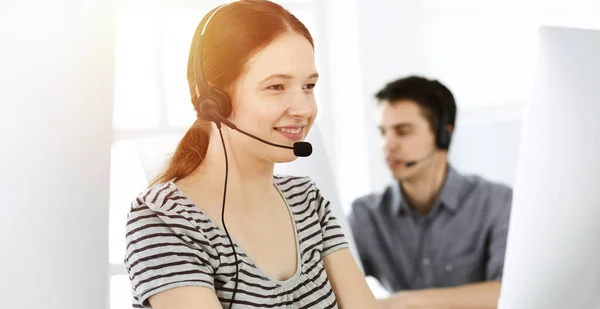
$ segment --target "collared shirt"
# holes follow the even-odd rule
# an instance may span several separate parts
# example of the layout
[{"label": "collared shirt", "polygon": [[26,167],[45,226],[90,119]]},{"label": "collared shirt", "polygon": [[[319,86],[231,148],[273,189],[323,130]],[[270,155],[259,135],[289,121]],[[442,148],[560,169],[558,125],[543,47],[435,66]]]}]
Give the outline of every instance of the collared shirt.
[{"label": "collared shirt", "polygon": [[512,197],[512,189],[504,185],[492,182],[475,175],[461,175],[450,165],[445,180],[437,200],[430,212],[423,216],[410,208],[402,198],[401,187],[397,182],[388,186],[381,194],[369,194],[354,201],[349,221],[356,244],[366,275],[377,278],[381,284],[391,291],[455,286],[471,283],[502,279]]}]

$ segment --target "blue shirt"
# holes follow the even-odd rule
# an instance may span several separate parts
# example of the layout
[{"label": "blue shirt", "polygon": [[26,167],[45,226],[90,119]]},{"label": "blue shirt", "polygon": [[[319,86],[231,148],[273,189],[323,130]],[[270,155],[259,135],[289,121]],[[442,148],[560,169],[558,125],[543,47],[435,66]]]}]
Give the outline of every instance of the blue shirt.
[{"label": "blue shirt", "polygon": [[456,286],[471,283],[502,279],[507,236],[512,198],[512,189],[502,184],[491,182],[474,175],[462,175],[449,165],[446,177],[436,203],[427,215],[422,216],[408,206],[402,198],[401,187],[397,182],[390,185],[380,194],[370,194],[359,198],[353,202],[349,220],[360,258],[365,270],[365,275],[375,277],[390,291]]}]

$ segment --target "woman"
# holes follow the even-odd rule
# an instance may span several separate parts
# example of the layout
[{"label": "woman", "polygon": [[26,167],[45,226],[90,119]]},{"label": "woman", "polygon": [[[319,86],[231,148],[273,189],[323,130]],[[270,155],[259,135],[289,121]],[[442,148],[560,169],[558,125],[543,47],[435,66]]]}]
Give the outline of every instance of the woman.
[{"label": "woman", "polygon": [[[306,177],[282,177],[273,175],[274,163],[291,161],[297,158],[291,150],[267,145],[224,126],[218,127],[197,97],[221,90],[224,95],[218,95],[218,112],[238,127],[266,141],[289,146],[306,137],[317,114],[313,91],[317,78],[312,37],[303,24],[281,6],[268,1],[246,0],[215,8],[204,17],[195,33],[190,52],[187,75],[192,101],[199,117],[182,139],[164,173],[132,203],[127,225],[125,264],[131,280],[135,308],[173,309],[233,308],[376,308],[377,304],[349,250],[343,234],[325,199],[312,180]],[[226,200],[226,219],[221,219],[224,195]],[[199,82],[197,76],[203,76],[206,86]],[[202,44],[196,43],[203,32]],[[222,183],[227,173],[227,184]]]}]

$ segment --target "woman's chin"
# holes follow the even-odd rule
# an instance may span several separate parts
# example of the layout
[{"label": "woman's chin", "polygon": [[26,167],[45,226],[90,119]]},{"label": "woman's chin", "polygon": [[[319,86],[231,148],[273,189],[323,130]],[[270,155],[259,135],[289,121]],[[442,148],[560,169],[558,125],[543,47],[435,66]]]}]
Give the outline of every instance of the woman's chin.
[{"label": "woman's chin", "polygon": [[286,163],[295,161],[298,157],[294,155],[295,154],[291,151],[288,152],[290,153],[282,154],[278,154],[274,156],[272,156],[272,159],[274,163]]}]

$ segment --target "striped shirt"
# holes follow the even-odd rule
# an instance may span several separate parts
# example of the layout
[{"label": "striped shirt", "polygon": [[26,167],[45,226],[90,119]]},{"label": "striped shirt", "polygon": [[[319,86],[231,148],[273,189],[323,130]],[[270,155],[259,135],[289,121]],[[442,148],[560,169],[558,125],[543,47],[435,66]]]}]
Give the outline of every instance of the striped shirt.
[{"label": "striped shirt", "polygon": [[[131,282],[134,308],[150,308],[148,297],[171,288],[191,285],[208,287],[215,292],[223,307],[228,307],[235,284],[236,265],[233,251],[225,232],[194,204],[171,180],[147,189],[134,200],[129,213],[126,229],[126,255],[124,260]],[[274,176],[274,184],[284,199],[293,218],[298,256],[298,268],[294,276],[284,281],[275,280],[255,265],[238,245],[234,243],[238,259],[238,287],[233,308],[337,308],[336,299],[324,268],[323,257],[348,245],[341,228],[331,211],[329,203],[321,194],[314,181],[307,177]]]}]

